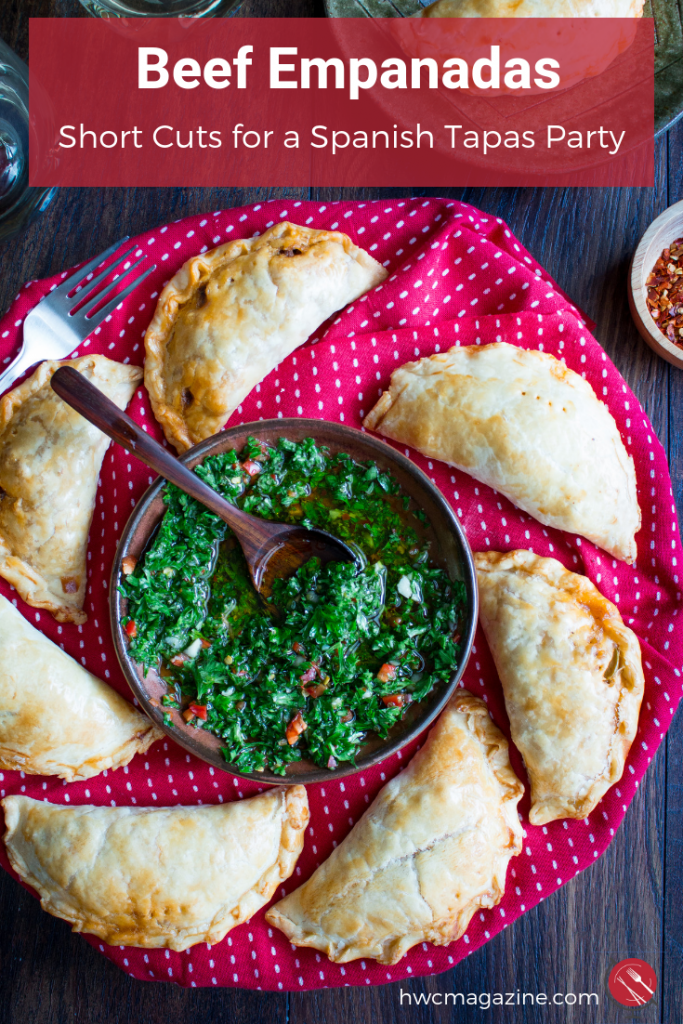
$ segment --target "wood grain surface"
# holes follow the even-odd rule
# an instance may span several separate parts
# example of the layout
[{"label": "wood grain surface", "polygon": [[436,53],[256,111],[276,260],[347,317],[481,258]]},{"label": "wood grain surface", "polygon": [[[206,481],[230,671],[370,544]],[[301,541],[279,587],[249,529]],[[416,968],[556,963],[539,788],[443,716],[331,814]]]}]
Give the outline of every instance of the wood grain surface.
[{"label": "wood grain surface", "polygon": [[[193,990],[130,979],[57,920],[41,912],[38,902],[5,873],[0,871],[0,1024],[168,1024],[169,1020],[199,1024],[379,1024],[430,1024],[437,1021],[542,1024],[681,1024],[683,1020],[683,787],[680,769],[683,758],[683,728],[679,712],[612,844],[598,862],[449,972],[433,978],[378,987],[280,995],[231,989]],[[442,195],[465,200],[505,219],[515,233],[597,325],[595,333],[644,406],[668,452],[679,514],[683,511],[683,371],[670,367],[647,348],[635,329],[628,311],[626,285],[629,259],[642,233],[658,214],[683,196],[683,122],[656,144],[656,186],[652,189],[452,189],[448,190],[346,189],[62,189],[45,215],[18,238],[0,247],[0,311],[5,309],[24,281],[53,273],[102,250],[123,233],[134,234],[186,215],[286,196],[323,200],[385,198],[401,195]],[[472,1007],[415,1005],[414,996],[435,993],[520,993],[599,993],[601,1006],[505,1007],[485,1011]],[[637,1010],[623,1009],[607,995],[606,974],[617,959],[637,955],[654,965],[659,981],[655,1000]],[[78,0],[0,0],[0,35],[26,59],[29,16],[83,16]],[[246,0],[239,16],[321,16],[322,0]]]}]

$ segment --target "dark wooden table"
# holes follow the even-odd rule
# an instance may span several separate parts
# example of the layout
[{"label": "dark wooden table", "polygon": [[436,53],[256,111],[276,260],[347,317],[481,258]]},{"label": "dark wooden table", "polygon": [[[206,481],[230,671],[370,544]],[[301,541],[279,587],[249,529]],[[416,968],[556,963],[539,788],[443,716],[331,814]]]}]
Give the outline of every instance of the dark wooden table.
[{"label": "dark wooden table", "polygon": [[[346,989],[287,995],[232,990],[184,990],[173,985],[132,981],[57,919],[42,913],[37,901],[0,871],[0,1023],[12,1024],[168,1024],[169,1020],[202,1024],[261,1022],[265,1024],[376,1024],[478,1021],[511,1024],[626,1024],[681,1024],[683,1020],[683,790],[680,767],[683,760],[683,725],[679,712],[607,854],[593,866],[448,973],[433,978],[368,989]],[[679,514],[683,509],[683,374],[657,358],[637,336],[626,304],[626,278],[629,259],[642,232],[664,208],[683,197],[683,121],[656,144],[656,186],[652,189],[454,189],[448,190],[344,189],[89,189],[60,191],[45,215],[26,232],[0,248],[0,310],[4,310],[26,279],[49,275],[105,248],[124,233],[133,234],[186,215],[286,196],[323,200],[441,194],[467,201],[501,217],[579,305],[597,322],[596,335],[645,407],[669,456]],[[601,1005],[490,1009],[409,1006],[404,995],[456,991],[467,993],[599,993]],[[637,1010],[621,1009],[606,993],[608,967],[625,956],[641,956],[655,967],[659,980],[656,1000]],[[82,16],[78,0],[0,0],[0,35],[26,59],[29,16]],[[247,0],[240,15],[321,16],[322,0]]]}]

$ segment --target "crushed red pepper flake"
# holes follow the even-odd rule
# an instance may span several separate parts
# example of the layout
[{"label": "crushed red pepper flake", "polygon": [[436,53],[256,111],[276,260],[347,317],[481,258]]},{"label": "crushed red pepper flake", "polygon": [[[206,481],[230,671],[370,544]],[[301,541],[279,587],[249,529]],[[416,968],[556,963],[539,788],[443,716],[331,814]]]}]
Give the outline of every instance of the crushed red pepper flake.
[{"label": "crushed red pepper flake", "polygon": [[662,334],[670,341],[683,348],[683,237],[672,242],[661,254],[647,280],[647,306]]}]

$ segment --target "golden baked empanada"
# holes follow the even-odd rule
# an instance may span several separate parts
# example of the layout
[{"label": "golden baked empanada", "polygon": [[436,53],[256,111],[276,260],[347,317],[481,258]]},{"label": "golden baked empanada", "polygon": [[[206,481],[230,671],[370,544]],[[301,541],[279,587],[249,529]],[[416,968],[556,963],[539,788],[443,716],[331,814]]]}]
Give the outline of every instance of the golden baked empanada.
[{"label": "golden baked empanada", "polygon": [[633,563],[637,554],[635,538],[641,522],[633,461],[623,445],[616,423],[605,405],[597,398],[589,383],[550,354],[522,349],[504,342],[482,346],[459,347],[402,366],[392,374],[390,386],[365,419],[364,425],[402,443],[409,444],[428,457],[445,461],[497,490],[545,525],[580,534],[620,559]]},{"label": "golden baked empanada", "polygon": [[13,585],[28,605],[49,610],[58,621],[82,623],[88,619],[83,610],[86,585],[86,548],[100,470],[109,439],[58,397],[48,382],[56,369],[63,365],[73,366],[121,408],[127,405],[143,372],[137,367],[116,363],[99,354],[62,362],[44,361],[29,379],[0,399],[0,575]]},{"label": "golden baked empanada", "polygon": [[73,931],[94,934],[110,944],[183,950],[200,942],[217,943],[235,926],[247,920],[271,898],[277,886],[292,873],[302,849],[309,816],[306,790],[302,785],[286,788],[275,788],[251,798],[214,806],[136,807],[59,806],[15,795],[2,800],[7,830],[4,839],[10,862],[21,878],[40,893],[42,909],[73,924]]},{"label": "golden baked empanada", "polygon": [[524,788],[510,767],[507,742],[489,717],[485,704],[464,690],[457,690],[421,749],[403,772],[387,784],[345,839],[305,883],[266,912],[266,921],[282,930],[292,943],[322,950],[335,962],[342,963],[361,957],[372,957],[384,964],[395,964],[413,945],[425,940],[444,946],[463,935],[476,909],[495,906],[503,896],[508,860],[522,850],[522,832],[516,807]]},{"label": "golden baked empanada", "polygon": [[233,241],[190,259],[164,288],[145,338],[146,353],[145,380],[155,415],[170,442],[181,452],[218,431],[254,386],[312,334],[329,316],[385,279],[387,271],[341,232],[318,230],[283,222],[252,238]]},{"label": "golden baked empanada", "polygon": [[563,817],[586,818],[611,786],[621,778],[628,753],[636,733],[644,683],[639,642],[633,632],[624,624],[617,608],[602,596],[590,580],[565,569],[556,559],[539,557],[524,549],[505,553],[475,554],[480,597],[480,619],[503,686],[513,741],[524,758],[531,785],[530,822],[539,825]]},{"label": "golden baked empanada", "polygon": [[151,721],[105,683],[91,674],[30,624],[8,600],[0,595],[0,768],[42,775],[57,775],[68,781],[90,778],[104,770],[127,764],[136,753],[145,751],[162,735]]}]

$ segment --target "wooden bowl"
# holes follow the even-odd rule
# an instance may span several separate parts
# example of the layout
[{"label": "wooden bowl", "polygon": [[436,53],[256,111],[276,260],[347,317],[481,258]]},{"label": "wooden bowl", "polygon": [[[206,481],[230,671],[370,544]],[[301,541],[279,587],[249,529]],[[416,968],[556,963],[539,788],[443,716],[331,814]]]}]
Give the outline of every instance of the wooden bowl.
[{"label": "wooden bowl", "polygon": [[683,237],[683,200],[667,209],[652,223],[641,239],[632,259],[629,273],[628,296],[631,313],[638,331],[649,346],[660,356],[672,365],[683,368],[683,347],[674,344],[660,331],[647,306],[646,297],[646,282],[656,262],[663,250],[678,238]]},{"label": "wooden bowl", "polygon": [[[462,655],[456,672],[422,701],[409,706],[403,719],[394,725],[387,738],[372,737],[362,746],[355,764],[344,763],[331,770],[321,768],[310,760],[290,764],[284,777],[268,771],[248,773],[237,770],[224,760],[220,737],[185,723],[180,712],[160,705],[160,699],[167,692],[166,685],[154,668],[144,675],[141,666],[130,657],[121,619],[126,614],[127,602],[119,592],[123,560],[126,556],[141,557],[165,511],[162,495],[165,482],[161,477],[145,493],[134,510],[122,534],[113,567],[110,585],[110,610],[112,634],[121,668],[139,703],[150,718],[172,739],[193,754],[221,770],[262,783],[281,784],[322,782],[361,771],[395,753],[425,729],[440,712],[458,684],[470,654],[477,622],[478,600],[476,574],[470,547],[456,516],[441,492],[424,473],[407,458],[385,443],[363,432],[341,425],[313,419],[290,418],[268,420],[230,428],[202,442],[180,458],[191,469],[209,455],[242,448],[251,434],[268,443],[275,443],[283,436],[296,442],[310,436],[334,453],[345,452],[358,460],[372,459],[392,474],[404,490],[426,514],[435,545],[435,554],[452,579],[464,582],[467,595],[467,610],[462,642]],[[165,725],[163,716],[169,712],[174,726]]]}]

